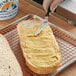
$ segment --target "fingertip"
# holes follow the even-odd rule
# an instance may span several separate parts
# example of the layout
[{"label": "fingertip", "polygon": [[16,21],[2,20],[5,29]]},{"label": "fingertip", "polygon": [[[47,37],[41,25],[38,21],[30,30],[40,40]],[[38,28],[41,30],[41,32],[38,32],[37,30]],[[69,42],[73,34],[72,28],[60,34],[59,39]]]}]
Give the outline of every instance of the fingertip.
[{"label": "fingertip", "polygon": [[50,5],[50,9],[51,13],[53,13],[53,9]]},{"label": "fingertip", "polygon": [[55,13],[54,12],[57,7],[57,5],[53,2],[50,7],[51,13]]},{"label": "fingertip", "polygon": [[43,7],[45,11],[46,12],[47,12],[47,8],[43,3]]},{"label": "fingertip", "polygon": [[52,0],[44,0],[43,3],[43,7],[46,13],[47,13],[49,5],[50,5],[51,1]]}]

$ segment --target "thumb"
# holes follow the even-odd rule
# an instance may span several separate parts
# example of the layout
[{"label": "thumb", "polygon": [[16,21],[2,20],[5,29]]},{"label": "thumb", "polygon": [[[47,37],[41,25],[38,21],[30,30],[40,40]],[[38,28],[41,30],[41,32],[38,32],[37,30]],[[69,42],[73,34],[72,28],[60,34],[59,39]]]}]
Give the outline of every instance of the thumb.
[{"label": "thumb", "polygon": [[52,2],[54,0],[44,0],[43,3],[43,7],[45,11],[46,13],[48,9],[48,8]]},{"label": "thumb", "polygon": [[59,3],[63,1],[64,0],[53,0],[52,4],[50,5],[50,9],[53,14],[54,11],[57,7]]}]

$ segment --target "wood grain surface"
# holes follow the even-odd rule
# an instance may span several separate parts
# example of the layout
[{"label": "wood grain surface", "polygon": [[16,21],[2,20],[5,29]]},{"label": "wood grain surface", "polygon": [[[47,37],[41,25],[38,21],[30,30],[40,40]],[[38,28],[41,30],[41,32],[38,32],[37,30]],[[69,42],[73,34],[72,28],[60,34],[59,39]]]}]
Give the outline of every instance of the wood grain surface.
[{"label": "wood grain surface", "polygon": [[[1,21],[0,22],[0,27],[2,27],[9,24],[10,23],[24,16],[25,15],[30,14],[34,14],[38,15],[42,17],[44,17],[45,13],[40,7],[39,9],[40,6],[35,3],[30,2],[30,3],[25,0],[19,0],[19,7],[18,14],[13,18],[9,20]],[[60,27],[70,32],[74,35],[76,35],[76,27],[70,24],[69,24],[62,20],[52,15],[49,17],[49,21],[53,23],[54,24],[55,24]],[[70,66],[59,74],[56,76],[76,76],[76,62]],[[34,4],[35,4],[35,5],[34,6]],[[36,5],[38,6],[35,6]]]}]

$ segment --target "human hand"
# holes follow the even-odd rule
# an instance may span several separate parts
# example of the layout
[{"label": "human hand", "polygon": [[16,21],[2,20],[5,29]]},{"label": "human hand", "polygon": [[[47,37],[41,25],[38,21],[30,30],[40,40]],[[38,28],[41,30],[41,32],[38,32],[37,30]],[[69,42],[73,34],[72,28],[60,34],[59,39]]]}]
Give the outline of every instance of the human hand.
[{"label": "human hand", "polygon": [[43,7],[46,12],[47,12],[47,11],[50,5],[51,14],[52,13],[53,13],[57,7],[59,3],[63,1],[64,0],[44,0],[43,3]]}]

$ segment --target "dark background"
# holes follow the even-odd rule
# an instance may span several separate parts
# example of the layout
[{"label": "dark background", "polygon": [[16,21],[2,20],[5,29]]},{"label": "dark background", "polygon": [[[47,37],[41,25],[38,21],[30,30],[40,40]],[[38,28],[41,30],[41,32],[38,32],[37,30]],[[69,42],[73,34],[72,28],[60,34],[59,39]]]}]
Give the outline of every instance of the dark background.
[{"label": "dark background", "polygon": [[32,0],[35,1],[40,4],[44,3],[43,2],[43,0]]}]

